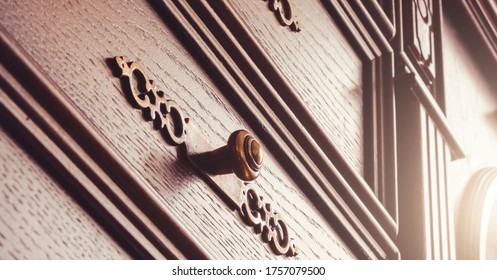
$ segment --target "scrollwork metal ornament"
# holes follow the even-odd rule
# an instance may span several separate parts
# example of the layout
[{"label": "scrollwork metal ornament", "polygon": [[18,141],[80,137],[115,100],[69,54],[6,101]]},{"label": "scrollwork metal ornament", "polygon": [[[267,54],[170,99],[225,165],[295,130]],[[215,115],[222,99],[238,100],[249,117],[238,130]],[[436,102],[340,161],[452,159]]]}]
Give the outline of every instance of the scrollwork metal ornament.
[{"label": "scrollwork metal ornament", "polygon": [[280,214],[273,211],[271,204],[263,202],[263,197],[258,195],[255,190],[251,185],[247,185],[247,187],[243,192],[245,200],[241,206],[241,214],[246,222],[248,224],[254,228],[256,232],[261,234],[263,241],[269,243],[273,250],[278,254],[284,254],[290,256],[294,256],[298,254],[299,250],[295,245],[290,237],[289,237],[287,225]]},{"label": "scrollwork metal ornament", "polygon": [[[271,204],[263,202],[262,196],[258,196],[254,189],[251,185],[245,185],[244,181],[251,181],[256,178],[262,165],[263,157],[262,147],[248,132],[241,130],[235,132],[231,135],[227,146],[214,150],[211,144],[202,133],[188,118],[184,118],[181,110],[176,102],[168,98],[164,92],[156,90],[154,82],[149,80],[142,67],[138,62],[126,62],[123,56],[118,56],[113,59],[118,68],[118,75],[123,81],[122,85],[126,92],[126,97],[135,108],[141,109],[144,117],[148,121],[152,121],[155,129],[159,130],[169,144],[182,147],[189,161],[200,171],[215,190],[219,191],[230,207],[237,210],[247,224],[254,227],[257,233],[261,233],[264,242],[269,243],[275,253],[291,256],[297,255],[299,251],[288,234],[288,228],[281,215],[273,211]],[[227,160],[225,164],[212,161]]]},{"label": "scrollwork metal ornament", "polygon": [[114,59],[120,70],[119,76],[126,81],[123,85],[127,88],[129,101],[137,108],[141,109],[146,120],[153,121],[155,129],[159,130],[166,139],[171,145],[179,145],[185,142],[186,126],[186,120],[183,116],[183,114],[176,102],[167,98],[163,91],[156,91],[154,82],[148,79],[141,66],[138,62],[131,62],[127,63],[121,55]]},{"label": "scrollwork metal ornament", "polygon": [[300,25],[296,17],[293,13],[289,0],[265,0],[263,1],[268,2],[268,6],[270,10],[274,12],[281,24],[285,26],[289,26],[291,30],[297,32],[301,31]]}]

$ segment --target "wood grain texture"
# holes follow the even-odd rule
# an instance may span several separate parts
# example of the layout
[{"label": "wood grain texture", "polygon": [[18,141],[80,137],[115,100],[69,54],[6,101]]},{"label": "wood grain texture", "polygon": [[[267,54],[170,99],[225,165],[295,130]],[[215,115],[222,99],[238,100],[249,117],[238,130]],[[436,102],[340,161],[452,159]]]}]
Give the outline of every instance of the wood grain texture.
[{"label": "wood grain texture", "polygon": [[[252,230],[242,222],[238,214],[230,210],[195,173],[174,147],[168,146],[159,134],[143,119],[139,110],[133,109],[124,97],[119,80],[113,76],[104,59],[123,54],[131,60],[139,60],[158,87],[178,103],[188,117],[197,124],[216,146],[223,145],[231,132],[247,126],[218,89],[174,36],[171,30],[162,23],[146,2],[126,3],[111,1],[100,4],[53,1],[38,3],[34,1],[2,3],[1,24],[39,64],[51,79],[57,82],[78,111],[139,179],[143,186],[153,191],[167,209],[177,217],[192,235],[194,239],[208,250],[214,258],[227,259],[270,259],[276,257]],[[272,161],[269,149],[265,167],[256,183],[262,189],[257,192],[265,195],[267,201],[271,201],[275,210],[285,216],[291,233],[301,250],[299,258],[353,258],[334,231],[285,173],[284,164]]]},{"label": "wood grain texture", "polygon": [[318,122],[344,156],[359,174],[364,174],[363,93],[363,84],[362,77],[363,69],[361,61],[322,4],[317,1],[290,1],[293,14],[297,16],[302,29],[299,33],[292,32],[287,28],[281,26],[264,1],[259,1],[248,6],[245,1],[232,1],[233,6],[276,65],[279,67]]},{"label": "wood grain texture", "polygon": [[[282,72],[275,66],[240,18],[235,10],[227,3],[216,5],[216,13],[225,20],[224,25],[219,23],[219,19],[211,13],[204,13],[200,5],[195,5],[201,14],[200,16],[205,23],[214,33],[216,38],[226,43],[227,52],[230,52],[239,67],[245,71],[248,79],[258,77],[254,83],[259,85],[269,79],[278,89],[279,95],[270,88],[262,86],[257,87],[257,93],[252,90],[246,93],[241,93],[235,90],[235,95],[243,99],[246,94],[252,98],[254,103],[261,106],[263,112],[275,112],[277,116],[272,115],[269,120],[282,120],[281,124],[274,126],[275,130],[288,127],[290,131],[282,134],[284,138],[290,135],[298,139],[296,144],[292,139],[287,139],[290,147],[296,148],[298,160],[303,155],[310,157],[324,170],[329,170],[333,172],[326,172],[326,179],[321,181],[321,173],[314,168],[314,163],[309,163],[306,158],[302,159],[310,168],[323,188],[330,191],[329,197],[343,207],[343,202],[334,200],[342,195],[348,198],[352,195],[352,199],[347,199],[345,209],[352,208],[365,220],[367,230],[359,226],[359,232],[374,231],[374,238],[385,240],[385,230],[393,236],[396,231],[393,221],[386,213],[384,208],[379,204],[371,190],[358,173],[353,170],[326,134],[321,128],[316,126],[316,122],[293,89],[288,83]],[[207,58],[212,59],[212,55],[204,49],[210,49],[216,53],[224,48],[203,28],[200,32],[204,34],[201,38],[207,38],[213,46],[207,47],[199,43],[201,49]],[[376,217],[380,218],[382,225],[386,228],[378,228],[378,224],[368,211],[364,216],[365,204],[372,209]],[[253,64],[246,59],[245,50],[263,72],[265,77],[259,77],[259,69],[253,69]],[[311,189],[315,189],[315,185],[311,181],[300,186],[308,196]],[[200,39],[189,30],[185,30],[194,42],[201,42],[205,39]],[[389,237],[386,237],[387,242],[382,245],[396,251],[395,247]],[[335,167],[324,159],[322,151],[326,151],[328,158],[341,167]],[[333,18],[337,17],[346,21],[349,17],[343,13],[333,14]],[[195,18],[199,16],[189,11],[188,7],[183,7],[187,12],[187,18]],[[228,41],[235,41],[234,36],[238,39],[243,47],[230,45]],[[356,225],[355,214],[345,211],[347,217],[353,220],[352,224]],[[363,253],[369,249],[362,248],[355,253],[364,257]],[[341,27],[354,33],[355,27],[350,26]],[[232,34],[230,39],[223,39],[228,32],[228,26]],[[348,226],[347,221],[341,220],[337,224]],[[287,164],[287,168],[296,162],[289,156],[291,163]],[[354,188],[354,192],[348,183],[343,181],[344,176]],[[297,112],[301,121],[296,120],[293,114]],[[307,147],[305,152],[299,150],[300,145]],[[232,60],[223,53],[222,57],[228,61]],[[291,111],[284,103],[293,105]],[[335,193],[335,187],[341,191],[340,195]],[[317,204],[320,199],[313,198],[313,202]],[[284,157],[290,155],[278,153],[277,155]],[[213,1],[209,4],[217,4],[222,2]],[[322,212],[327,207],[318,207]],[[325,216],[334,216],[333,211]],[[381,249],[377,253],[383,257]],[[307,124],[301,128],[301,122]],[[243,75],[238,79],[245,80]],[[390,257],[396,258],[393,252]],[[297,174],[303,171],[299,168]],[[390,172],[395,174],[395,168]],[[175,11],[173,7],[167,9]],[[338,222],[331,222],[332,226]],[[329,186],[328,179],[333,187]],[[383,131],[379,125],[378,130]],[[347,237],[349,241],[354,238]],[[369,163],[368,169],[372,168]],[[223,67],[216,66],[215,69]],[[190,3],[200,3],[194,1]],[[203,7],[208,11],[208,7]],[[350,242],[354,245],[358,243]],[[276,145],[280,147],[285,145]],[[339,168],[340,172],[335,169]],[[251,73],[248,69],[252,69]]]},{"label": "wood grain texture", "polygon": [[34,161],[32,157],[16,144],[16,141],[8,136],[2,126],[0,133],[0,213],[0,259],[129,259],[130,257],[93,219],[69,194]]}]

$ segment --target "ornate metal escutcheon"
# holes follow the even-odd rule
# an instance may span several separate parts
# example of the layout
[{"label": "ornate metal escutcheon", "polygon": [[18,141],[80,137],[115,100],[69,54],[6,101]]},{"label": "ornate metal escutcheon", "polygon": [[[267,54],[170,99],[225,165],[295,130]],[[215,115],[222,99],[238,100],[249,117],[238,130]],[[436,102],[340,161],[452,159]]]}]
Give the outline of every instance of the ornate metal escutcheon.
[{"label": "ornate metal escutcheon", "polygon": [[297,255],[299,251],[289,236],[287,225],[281,216],[273,210],[271,204],[263,202],[263,197],[256,194],[254,185],[247,183],[256,179],[261,169],[264,156],[263,149],[259,142],[245,130],[238,130],[231,134],[226,146],[215,149],[193,122],[184,116],[176,102],[168,98],[164,92],[156,90],[154,82],[149,80],[142,67],[138,62],[126,62],[123,56],[116,56],[114,61],[119,71],[118,75],[121,79],[123,88],[130,103],[137,109],[141,109],[145,119],[153,122],[155,129],[159,130],[169,144],[180,147],[187,158],[214,190],[218,192],[225,202],[233,209],[238,211],[244,222],[253,227],[257,234],[261,234],[263,242],[269,243],[275,253],[291,256]]},{"label": "ornate metal escutcheon", "polygon": [[145,119],[153,122],[156,129],[162,132],[162,134],[171,145],[179,145],[185,142],[186,126],[187,119],[184,118],[182,113],[175,101],[168,99],[163,91],[156,91],[154,82],[148,79],[139,63],[135,62],[127,63],[122,56],[115,57],[115,61],[119,67],[120,71],[119,75],[123,81],[123,86],[128,93],[127,97],[134,107],[142,110]]}]

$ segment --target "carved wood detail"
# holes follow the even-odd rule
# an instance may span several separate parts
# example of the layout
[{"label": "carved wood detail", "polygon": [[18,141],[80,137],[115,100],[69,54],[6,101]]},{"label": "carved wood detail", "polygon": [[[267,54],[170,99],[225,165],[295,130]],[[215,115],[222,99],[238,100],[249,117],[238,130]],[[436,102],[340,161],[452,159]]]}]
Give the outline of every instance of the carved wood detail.
[{"label": "carved wood detail", "polygon": [[442,21],[441,0],[412,0],[408,1],[395,1],[395,19],[398,29],[395,37],[393,40],[393,46],[397,55],[395,76],[399,76],[408,73],[414,73],[423,83],[436,102],[437,107],[444,111],[444,97],[443,62],[441,54],[442,50]]},{"label": "carved wood detail", "polygon": [[[463,158],[465,154],[457,138],[449,126],[444,112],[445,102],[444,69],[442,57],[442,23],[441,0],[419,0],[386,2],[387,6],[395,8],[394,16],[397,29],[392,43],[395,53],[395,90],[397,94],[397,117],[399,165],[399,184],[404,186],[399,192],[399,216],[401,220],[409,222],[399,229],[398,243],[405,258],[451,259],[454,255],[450,213],[449,189],[446,180],[446,170],[449,159],[449,150],[453,160]],[[412,208],[422,205],[429,210],[422,214],[412,214]],[[413,242],[411,236],[417,232],[425,236]]]}]

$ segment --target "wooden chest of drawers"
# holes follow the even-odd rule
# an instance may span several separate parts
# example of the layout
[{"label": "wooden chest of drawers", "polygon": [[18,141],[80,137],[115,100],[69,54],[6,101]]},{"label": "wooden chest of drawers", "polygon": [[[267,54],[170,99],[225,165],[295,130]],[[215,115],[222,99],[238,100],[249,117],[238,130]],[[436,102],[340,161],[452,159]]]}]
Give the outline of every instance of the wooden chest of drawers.
[{"label": "wooden chest of drawers", "polygon": [[[373,259],[400,258],[395,241],[398,231],[398,203],[394,78],[401,68],[395,56],[395,17],[387,12],[388,3],[382,6],[375,1],[227,1],[136,1],[4,1],[1,5],[2,70],[2,151],[1,164],[7,167],[2,175],[2,212],[13,213],[1,222],[1,243],[12,250],[2,250],[0,258],[108,258],[321,259]],[[208,156],[206,169],[199,167],[191,153],[200,147],[223,147],[233,132],[241,129],[249,131],[260,144],[265,155],[260,174],[255,180],[237,178],[235,174],[217,175],[206,171],[211,166],[214,170],[223,160]],[[65,214],[36,194],[28,199],[47,211],[11,212],[18,206],[10,198],[26,201],[14,186],[21,186],[58,197],[52,199],[75,210]],[[30,238],[64,243],[41,249],[54,252],[46,255],[27,252],[18,242]],[[50,224],[60,220],[52,226],[63,228],[56,232],[25,231],[21,229],[38,221]],[[74,235],[72,227],[78,229],[81,253],[64,241]],[[93,238],[105,254],[98,251],[86,254],[82,248]],[[421,100],[439,129],[439,122],[430,111],[432,99]],[[38,170],[21,179],[16,172],[27,172],[23,167]],[[53,234],[59,234],[63,241],[55,241]]]}]

